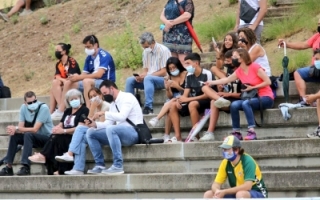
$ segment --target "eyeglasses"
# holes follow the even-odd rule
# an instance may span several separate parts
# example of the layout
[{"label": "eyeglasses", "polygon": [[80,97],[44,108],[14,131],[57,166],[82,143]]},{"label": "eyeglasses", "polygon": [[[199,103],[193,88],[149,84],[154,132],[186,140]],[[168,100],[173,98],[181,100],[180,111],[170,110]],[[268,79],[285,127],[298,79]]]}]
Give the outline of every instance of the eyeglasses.
[{"label": "eyeglasses", "polygon": [[29,102],[25,102],[29,105],[30,105],[37,102],[37,99],[33,100],[35,101]]}]

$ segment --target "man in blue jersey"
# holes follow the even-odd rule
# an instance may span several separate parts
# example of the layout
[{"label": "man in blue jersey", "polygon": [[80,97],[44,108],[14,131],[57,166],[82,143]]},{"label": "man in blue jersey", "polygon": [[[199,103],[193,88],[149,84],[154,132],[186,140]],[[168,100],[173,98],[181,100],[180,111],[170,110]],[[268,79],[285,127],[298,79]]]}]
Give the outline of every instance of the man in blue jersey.
[{"label": "man in blue jersey", "polygon": [[[95,35],[89,35],[84,38],[83,43],[85,47],[85,52],[87,55],[84,65],[83,71],[80,75],[76,74],[68,74],[68,80],[65,84],[69,84],[68,88],[77,88],[84,93],[85,100],[87,108],[90,108],[90,101],[88,95],[88,91],[93,87],[99,88],[100,85],[103,80],[110,80],[114,82],[116,81],[115,72],[115,65],[112,56],[108,52],[104,50],[99,47],[99,41]],[[53,119],[59,119],[62,117],[65,107],[63,102],[56,111],[51,115]],[[64,90],[62,95],[66,95],[65,94]]]}]

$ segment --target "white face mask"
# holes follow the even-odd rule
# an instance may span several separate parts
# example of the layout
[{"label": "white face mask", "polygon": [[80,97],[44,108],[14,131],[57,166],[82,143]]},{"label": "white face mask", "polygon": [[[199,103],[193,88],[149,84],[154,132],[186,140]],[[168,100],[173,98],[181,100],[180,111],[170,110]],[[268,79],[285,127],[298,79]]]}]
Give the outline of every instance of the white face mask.
[{"label": "white face mask", "polygon": [[144,49],[147,53],[149,53],[153,50],[149,47]]},{"label": "white face mask", "polygon": [[95,52],[95,51],[96,50],[92,49],[85,48],[85,52],[88,56],[92,56]]}]

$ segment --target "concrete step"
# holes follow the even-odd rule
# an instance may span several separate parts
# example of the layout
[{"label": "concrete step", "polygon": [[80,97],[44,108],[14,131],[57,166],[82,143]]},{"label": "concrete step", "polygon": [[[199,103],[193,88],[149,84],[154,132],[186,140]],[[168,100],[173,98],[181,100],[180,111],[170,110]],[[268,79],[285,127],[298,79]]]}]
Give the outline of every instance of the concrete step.
[{"label": "concrete step", "polygon": [[[221,150],[218,146],[221,144],[221,140],[216,142],[210,142],[202,143],[198,142],[190,143],[168,144],[153,144],[148,147],[144,145],[137,145],[122,148],[125,170],[131,173],[151,173],[156,172],[158,173],[177,172],[181,171],[186,172],[213,172],[217,169],[222,158],[221,154]],[[319,140],[303,138],[304,139],[269,140],[243,141],[242,146],[244,150],[256,159],[261,161],[261,166],[266,169],[281,170],[289,169],[296,170],[316,168],[320,164],[317,158],[320,154],[320,150],[318,147]],[[112,158],[112,154],[110,148],[106,146],[103,149],[105,157],[105,161],[111,164]],[[94,161],[91,152],[87,148],[86,157],[87,163],[93,163]],[[14,163],[18,164],[21,158],[21,151],[16,154]],[[7,149],[0,148],[0,159],[6,155]],[[43,168],[37,167],[34,173],[43,173]],[[34,149],[35,153],[41,151],[40,149]],[[282,160],[281,163],[277,161]]]},{"label": "concrete step", "polygon": [[302,0],[277,0],[276,5],[278,6],[282,6],[295,5],[305,2]]},{"label": "concrete step", "polygon": [[267,17],[276,17],[287,16],[297,7],[295,6],[283,6],[279,7],[272,7],[268,8],[268,10],[266,16]]},{"label": "concrete step", "polygon": [[216,53],[214,52],[204,52],[206,53],[202,53],[200,54],[201,58],[201,62],[207,63],[214,62],[215,62],[216,57]]},{"label": "concrete step", "polygon": [[264,21],[266,27],[270,24],[271,24],[276,21],[283,21],[287,19],[289,17],[287,16],[280,16],[276,17],[266,17],[262,20]]},{"label": "concrete step", "polygon": [[[91,197],[99,196],[103,194],[108,195],[108,198],[114,198],[113,196],[122,193],[129,195],[135,199],[141,193],[145,193],[149,192],[153,195],[149,195],[143,197],[150,198],[163,198],[162,193],[171,193],[171,198],[178,193],[185,193],[179,197],[186,198],[190,198],[189,193],[198,193],[198,195],[209,189],[212,183],[215,173],[188,173],[158,174],[154,174],[127,174],[115,176],[105,176],[101,175],[95,176],[40,176],[18,177],[3,177],[2,179],[0,192],[6,197],[12,196],[18,193],[25,193],[25,198],[36,194],[44,198],[51,198],[57,193],[59,198],[73,195],[87,193],[91,193]],[[276,172],[266,171],[262,173],[269,192],[283,197],[288,192],[293,192],[303,191],[305,196],[310,196],[309,192],[316,195],[320,188],[318,181],[320,177],[320,171],[316,170],[302,171],[298,173],[294,171]],[[223,187],[227,187],[226,183]]]},{"label": "concrete step", "polygon": [[[24,102],[23,96],[18,98],[8,98],[0,99],[0,109],[1,111],[8,110],[19,110],[21,106]],[[42,102],[47,103],[45,104],[49,105],[49,96],[38,96],[37,99]]]}]

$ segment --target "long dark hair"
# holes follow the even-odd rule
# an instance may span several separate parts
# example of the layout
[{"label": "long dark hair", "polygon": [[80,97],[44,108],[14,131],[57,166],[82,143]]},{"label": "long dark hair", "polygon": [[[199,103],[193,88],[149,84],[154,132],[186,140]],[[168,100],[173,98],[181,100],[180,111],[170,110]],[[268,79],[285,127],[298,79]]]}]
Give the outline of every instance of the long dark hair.
[{"label": "long dark hair", "polygon": [[[223,44],[221,46],[220,55],[220,59],[224,60],[224,56],[227,51],[231,49],[237,49],[238,47],[238,38],[235,32],[230,32],[226,34],[224,38]],[[232,47],[228,49],[229,48],[226,48],[224,43],[225,39],[227,36],[231,36],[233,43]]]},{"label": "long dark hair", "polygon": [[173,76],[172,75],[170,71],[169,66],[170,64],[174,64],[180,72],[181,74],[183,71],[187,71],[186,70],[183,66],[178,58],[174,57],[171,57],[167,60],[166,65],[166,70],[169,76]]}]

